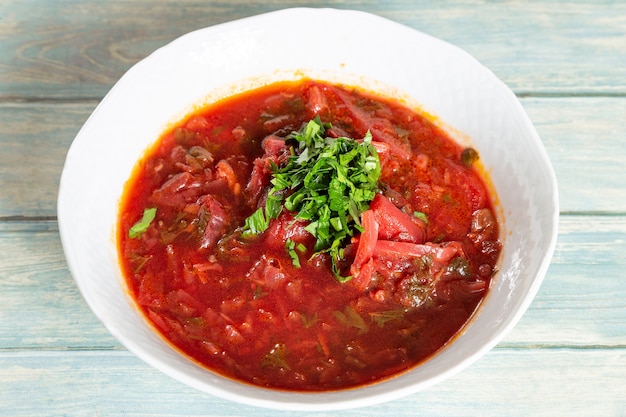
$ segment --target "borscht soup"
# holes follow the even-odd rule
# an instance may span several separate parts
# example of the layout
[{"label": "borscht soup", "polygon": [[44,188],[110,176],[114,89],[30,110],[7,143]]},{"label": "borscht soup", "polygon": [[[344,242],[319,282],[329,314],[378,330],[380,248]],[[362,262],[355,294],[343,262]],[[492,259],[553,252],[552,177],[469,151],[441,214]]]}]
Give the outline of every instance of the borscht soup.
[{"label": "borscht soup", "polygon": [[476,311],[495,273],[501,245],[494,202],[476,150],[458,144],[428,116],[399,101],[354,87],[307,79],[272,83],[219,101],[195,110],[164,133],[139,161],[127,183],[120,204],[117,240],[122,269],[131,296],[148,322],[172,346],[198,364],[225,377],[262,387],[301,392],[340,390],[374,383],[416,367],[452,340]]}]

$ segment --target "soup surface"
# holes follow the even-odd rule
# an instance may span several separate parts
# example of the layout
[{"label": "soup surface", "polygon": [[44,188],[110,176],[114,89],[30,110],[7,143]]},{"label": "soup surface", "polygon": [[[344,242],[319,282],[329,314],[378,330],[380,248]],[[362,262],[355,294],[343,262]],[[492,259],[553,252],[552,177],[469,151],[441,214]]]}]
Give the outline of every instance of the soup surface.
[{"label": "soup surface", "polygon": [[228,98],[199,110],[168,130],[139,162],[126,187],[120,209],[118,243],[121,261],[130,291],[145,316],[172,345],[203,366],[228,377],[264,387],[300,391],[336,390],[372,383],[414,367],[445,345],[465,324],[487,292],[501,248],[498,225],[486,186],[475,169],[476,151],[460,147],[426,117],[398,102],[356,89],[310,80],[276,83]]}]

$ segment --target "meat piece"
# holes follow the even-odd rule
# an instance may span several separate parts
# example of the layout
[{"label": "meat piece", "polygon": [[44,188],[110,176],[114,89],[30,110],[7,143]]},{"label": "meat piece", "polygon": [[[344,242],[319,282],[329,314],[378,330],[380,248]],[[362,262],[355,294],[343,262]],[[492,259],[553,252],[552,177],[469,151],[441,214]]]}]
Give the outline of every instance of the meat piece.
[{"label": "meat piece", "polygon": [[284,139],[274,135],[269,135],[263,140],[262,145],[265,152],[263,156],[254,160],[251,175],[245,190],[245,196],[246,202],[249,207],[255,207],[257,206],[265,188],[269,186],[272,172],[271,168],[272,164],[279,165],[286,161],[289,156],[289,149]]},{"label": "meat piece", "polygon": [[321,90],[320,86],[316,85],[312,85],[306,92],[308,101],[307,102],[307,114],[308,118],[312,119],[327,111],[328,111],[328,104],[326,98]]},{"label": "meat piece", "polygon": [[201,208],[199,213],[199,217],[204,225],[204,230],[200,242],[200,249],[210,250],[216,245],[218,241],[225,232],[229,220],[227,212],[219,202],[211,195],[207,195],[200,198]]},{"label": "meat piece", "polygon": [[423,243],[425,236],[425,225],[422,221],[407,214],[402,211],[383,195],[377,194],[371,202],[370,207],[379,226],[378,235],[380,239],[404,242]]},{"label": "meat piece", "polygon": [[296,220],[292,214],[286,211],[283,211],[276,220],[272,220],[265,234],[265,243],[268,247],[280,249],[284,248],[287,240],[291,240],[297,244],[302,244],[308,247],[312,247],[315,240],[313,236],[307,231],[305,229],[307,222],[300,220]]},{"label": "meat piece", "polygon": [[338,88],[332,88],[339,99],[346,107],[351,116],[352,121],[357,129],[362,132],[370,131],[374,141],[386,143],[390,148],[391,154],[402,159],[407,160],[411,157],[410,151],[406,143],[400,138],[388,119],[377,117],[368,113],[357,106],[348,93]]},{"label": "meat piece", "polygon": [[188,172],[181,172],[168,179],[161,187],[153,192],[152,197],[153,202],[158,205],[173,207],[179,207],[187,203],[195,201],[203,192],[203,182]]},{"label": "meat piece", "polygon": [[471,230],[468,236],[475,244],[479,244],[485,241],[496,240],[497,238],[497,222],[491,210],[487,208],[485,208],[474,211],[472,215]]}]

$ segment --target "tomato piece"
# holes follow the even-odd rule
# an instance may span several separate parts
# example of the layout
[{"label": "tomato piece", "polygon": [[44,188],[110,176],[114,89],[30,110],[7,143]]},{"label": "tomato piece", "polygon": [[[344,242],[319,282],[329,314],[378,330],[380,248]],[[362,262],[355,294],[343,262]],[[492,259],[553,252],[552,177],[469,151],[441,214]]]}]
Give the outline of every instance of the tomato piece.
[{"label": "tomato piece", "polygon": [[[362,268],[372,257],[378,238],[379,225],[378,225],[373,210],[366,210],[361,215],[361,222],[364,230],[361,234],[356,253],[355,258],[350,269],[350,272],[353,277],[353,279],[358,276]],[[358,286],[362,288],[362,284]]]},{"label": "tomato piece", "polygon": [[296,220],[293,214],[285,210],[280,214],[278,218],[271,221],[265,235],[264,242],[268,247],[277,249],[284,250],[287,240],[291,240],[297,244],[302,244],[306,247],[312,247],[315,239],[305,228],[307,224],[304,220]]},{"label": "tomato piece", "polygon": [[307,91],[308,101],[307,103],[308,117],[313,118],[328,110],[328,104],[324,95],[321,90],[320,86],[316,85],[312,85]]},{"label": "tomato piece", "polygon": [[375,256],[386,256],[422,257],[426,255],[431,255],[434,261],[440,263],[446,263],[459,252],[458,245],[454,244],[440,246],[432,244],[415,244],[407,242],[401,242],[385,240],[377,240],[373,254]]},{"label": "tomato piece", "polygon": [[377,194],[370,205],[370,209],[374,212],[375,218],[379,226],[378,237],[381,239],[405,242],[418,243],[423,243],[425,236],[425,226],[423,222],[417,218],[413,219],[394,205],[391,201],[381,194]]},{"label": "tomato piece", "polygon": [[224,208],[211,194],[204,196],[199,200],[202,204],[202,208],[200,214],[202,221],[206,223],[201,239],[200,244],[200,249],[211,249],[215,246],[226,230],[230,218]]},{"label": "tomato piece", "polygon": [[376,268],[373,258],[370,258],[366,263],[362,265],[356,274],[351,281],[352,285],[359,291],[365,291],[368,287],[372,278],[373,273],[375,272]]}]

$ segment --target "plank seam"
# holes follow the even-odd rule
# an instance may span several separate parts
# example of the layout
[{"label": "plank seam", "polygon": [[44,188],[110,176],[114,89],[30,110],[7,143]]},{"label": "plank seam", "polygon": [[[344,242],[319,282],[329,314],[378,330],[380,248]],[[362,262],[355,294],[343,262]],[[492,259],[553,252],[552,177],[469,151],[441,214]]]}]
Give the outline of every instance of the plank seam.
[{"label": "plank seam", "polygon": [[[137,356],[121,346],[112,346],[110,347],[64,347],[50,348],[52,347],[38,348],[8,347],[0,348],[0,356],[48,356],[77,355],[88,356],[107,355],[111,354]],[[509,345],[497,346],[491,350],[491,352],[522,351],[582,351],[626,351],[626,344],[606,345],[601,345],[597,344],[589,345],[560,345],[538,344],[529,344],[527,345]]]},{"label": "plank seam", "polygon": [[[100,102],[104,96],[66,97],[31,97],[9,96],[0,96],[0,105],[53,104],[59,105],[66,104],[96,104]],[[567,91],[534,91],[514,90],[515,95],[520,99],[529,98],[622,98],[626,98],[626,91],[603,91],[595,92],[583,91],[579,92]]]}]

